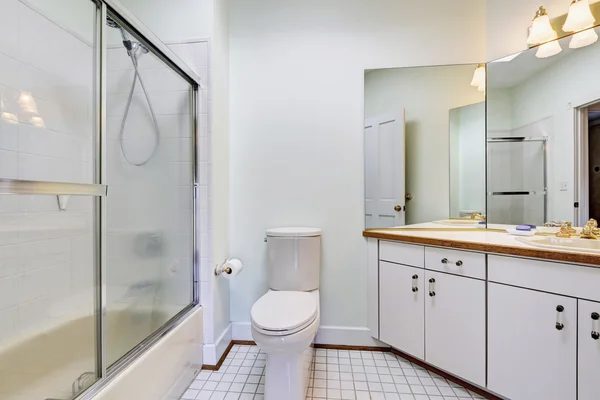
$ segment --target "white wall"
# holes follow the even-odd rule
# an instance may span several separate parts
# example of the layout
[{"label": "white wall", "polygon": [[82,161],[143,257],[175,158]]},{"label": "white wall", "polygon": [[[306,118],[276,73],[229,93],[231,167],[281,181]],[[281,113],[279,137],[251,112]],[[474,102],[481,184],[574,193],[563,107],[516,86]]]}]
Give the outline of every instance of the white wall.
[{"label": "white wall", "polygon": [[[449,164],[450,110],[456,108],[483,101],[485,95],[470,85],[476,65],[462,65],[424,68],[401,68],[369,71],[365,76],[365,119],[384,114],[396,115],[406,108],[406,192],[413,194],[414,199],[406,203],[406,224],[427,222],[449,217],[449,207],[450,179]],[[485,135],[483,129],[479,135]]]},{"label": "white wall", "polygon": [[273,0],[232,0],[231,7],[231,219],[230,227],[231,253],[242,258],[248,267],[231,285],[232,321],[249,322],[251,305],[267,290],[264,235],[266,228],[298,224],[323,228],[323,245],[321,293],[322,325],[353,327],[367,326],[366,283],[366,246],[361,234],[364,226],[363,131],[363,90],[365,69],[436,64],[477,63],[485,59],[485,3],[477,0],[420,2],[388,0],[366,1],[323,1],[284,2]]},{"label": "white wall", "polygon": [[212,37],[213,27],[214,0],[119,0],[131,12],[162,41],[166,43],[207,38]]}]

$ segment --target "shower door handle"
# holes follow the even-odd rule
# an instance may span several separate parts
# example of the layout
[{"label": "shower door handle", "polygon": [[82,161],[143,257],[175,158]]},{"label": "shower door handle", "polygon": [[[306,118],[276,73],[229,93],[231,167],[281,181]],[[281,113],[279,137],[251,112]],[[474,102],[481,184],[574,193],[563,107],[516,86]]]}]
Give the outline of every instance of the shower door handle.
[{"label": "shower door handle", "polygon": [[33,195],[66,195],[83,196],[106,197],[108,188],[107,185],[99,184],[72,183],[64,182],[40,181],[9,179],[0,178],[0,194]]}]

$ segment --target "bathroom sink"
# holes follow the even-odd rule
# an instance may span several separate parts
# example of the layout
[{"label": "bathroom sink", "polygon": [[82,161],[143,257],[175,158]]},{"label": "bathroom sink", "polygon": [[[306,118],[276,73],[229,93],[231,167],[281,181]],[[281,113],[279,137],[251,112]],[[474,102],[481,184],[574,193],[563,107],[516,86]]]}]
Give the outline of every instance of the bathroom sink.
[{"label": "bathroom sink", "polygon": [[467,226],[476,227],[480,221],[479,220],[465,219],[446,219],[442,220],[434,221],[434,223],[451,226],[460,226],[464,227]]},{"label": "bathroom sink", "polygon": [[517,237],[516,240],[533,246],[552,249],[592,253],[600,253],[600,240],[596,240],[575,238],[542,237]]}]

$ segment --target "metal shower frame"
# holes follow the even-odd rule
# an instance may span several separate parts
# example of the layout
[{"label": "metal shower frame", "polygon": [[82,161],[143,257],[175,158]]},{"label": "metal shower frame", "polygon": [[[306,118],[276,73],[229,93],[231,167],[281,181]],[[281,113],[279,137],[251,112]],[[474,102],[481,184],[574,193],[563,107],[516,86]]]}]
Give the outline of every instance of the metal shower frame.
[{"label": "metal shower frame", "polygon": [[140,42],[184,79],[192,86],[191,103],[193,135],[192,163],[193,189],[193,230],[192,234],[193,246],[193,277],[192,302],[162,326],[111,366],[107,366],[106,349],[106,257],[104,243],[106,243],[106,199],[102,196],[95,197],[95,281],[96,297],[95,301],[96,329],[96,367],[98,380],[75,399],[82,400],[90,399],[97,394],[122,371],[130,365],[163,337],[178,326],[200,306],[199,279],[199,249],[197,233],[198,225],[198,211],[197,207],[199,174],[198,161],[198,150],[199,122],[198,117],[200,94],[203,84],[200,77],[171,51],[162,41],[117,0],[89,0],[96,4],[95,35],[95,96],[96,108],[95,183],[106,186],[106,166],[102,156],[106,154],[106,119],[107,33],[110,28],[105,24],[108,15],[126,29]]}]

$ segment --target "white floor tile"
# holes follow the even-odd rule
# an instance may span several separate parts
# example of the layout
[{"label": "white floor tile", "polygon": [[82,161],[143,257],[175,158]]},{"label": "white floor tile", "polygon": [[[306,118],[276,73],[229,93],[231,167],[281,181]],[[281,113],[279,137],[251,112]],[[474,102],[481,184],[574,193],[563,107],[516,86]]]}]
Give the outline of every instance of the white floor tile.
[{"label": "white floor tile", "polygon": [[[312,368],[307,399],[326,400],[463,400],[483,399],[484,398],[421,367],[390,353],[323,349],[317,349],[315,359]],[[246,346],[234,345],[219,371],[201,371],[181,398],[183,400],[264,400],[264,391],[266,355],[257,346]]]}]

